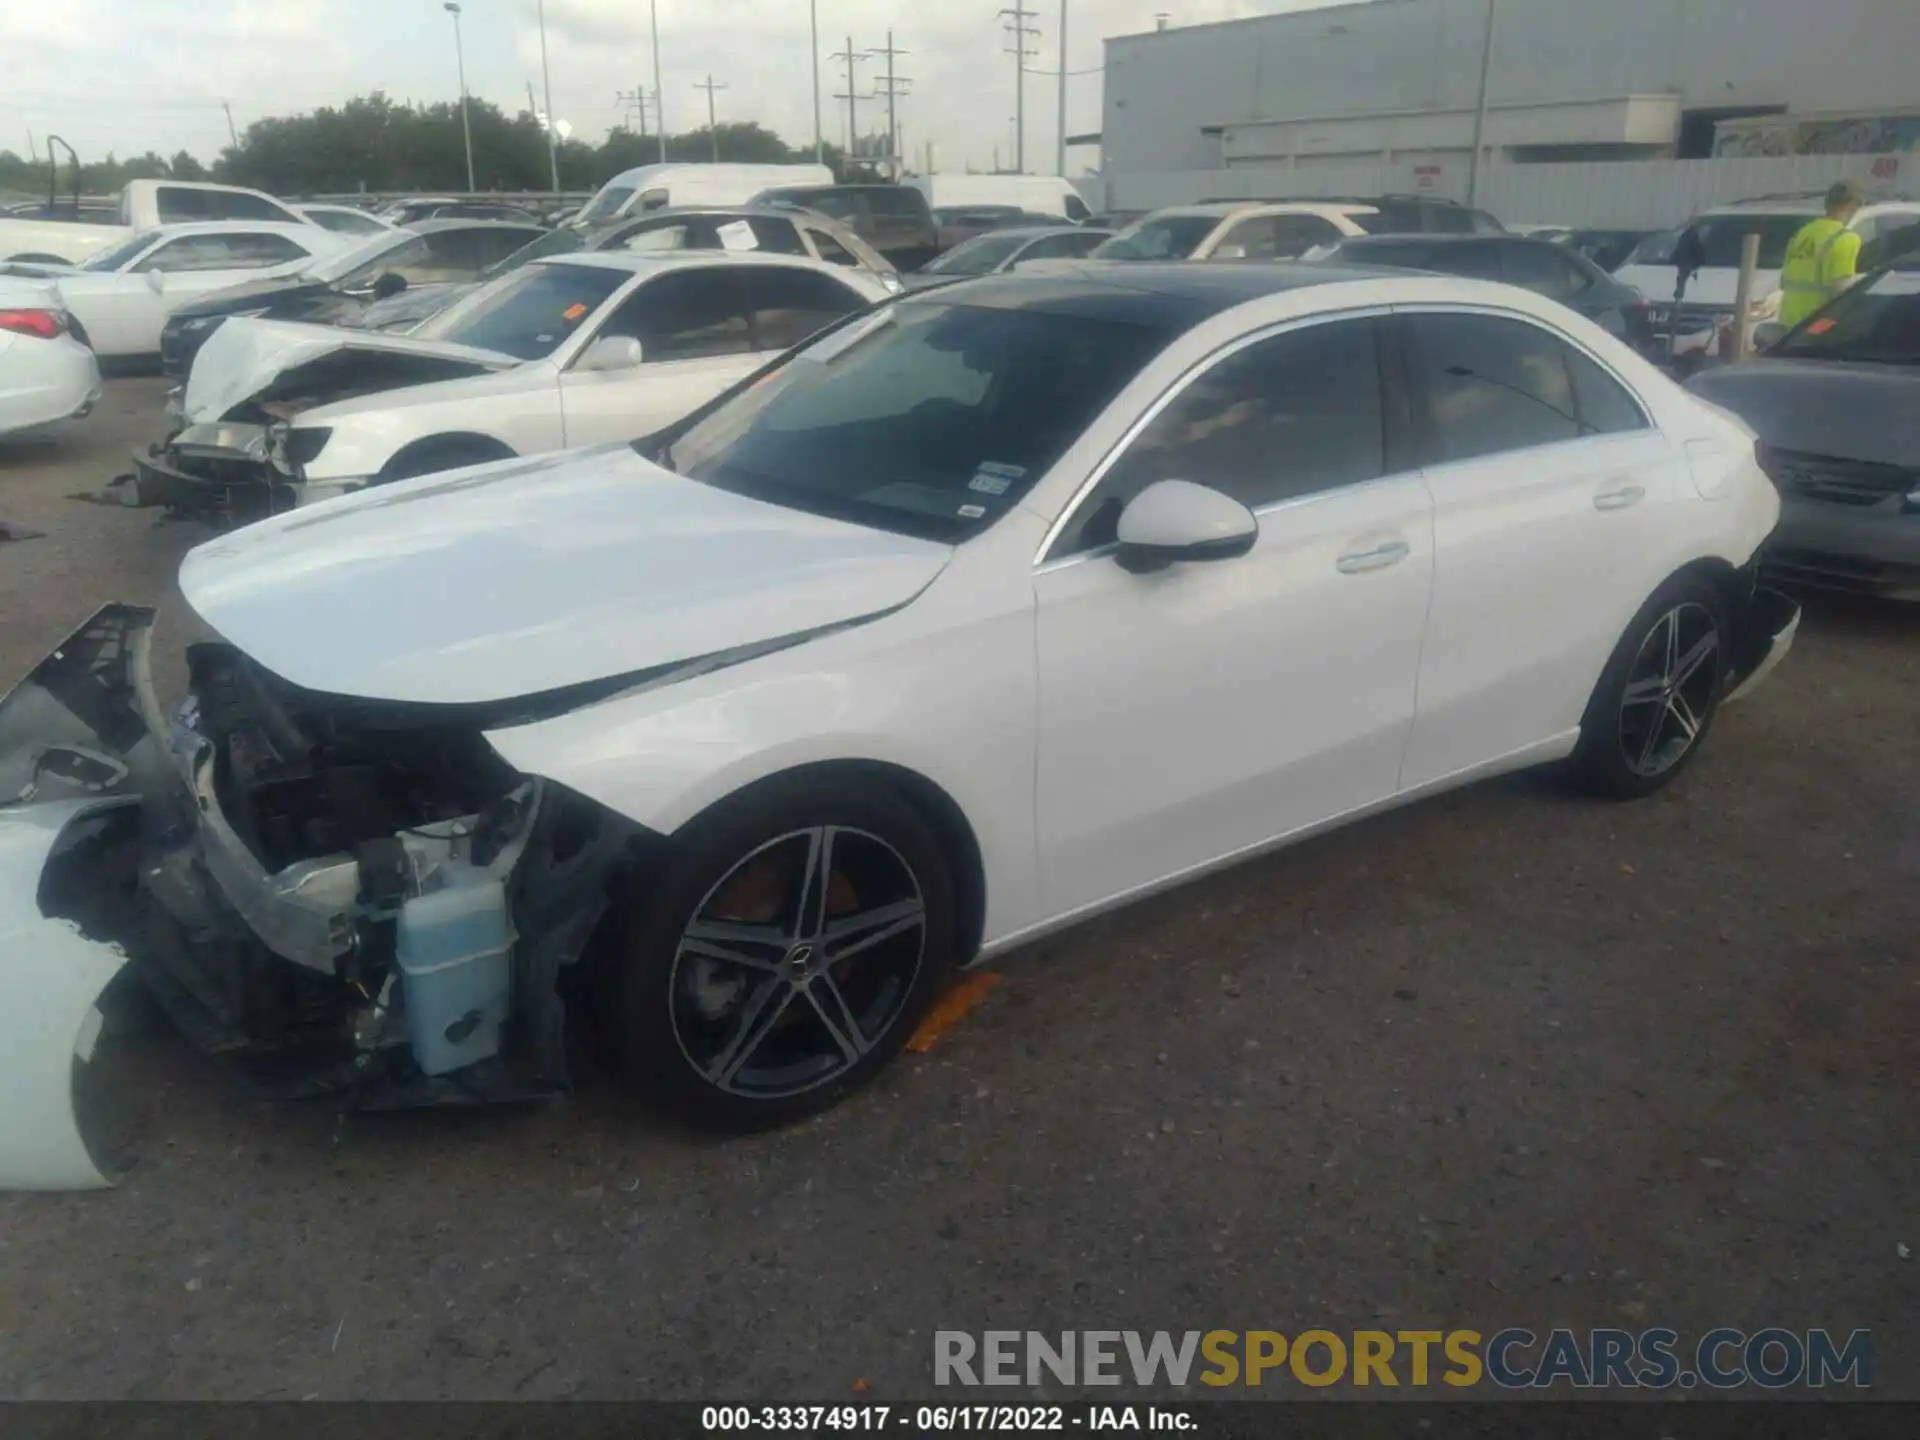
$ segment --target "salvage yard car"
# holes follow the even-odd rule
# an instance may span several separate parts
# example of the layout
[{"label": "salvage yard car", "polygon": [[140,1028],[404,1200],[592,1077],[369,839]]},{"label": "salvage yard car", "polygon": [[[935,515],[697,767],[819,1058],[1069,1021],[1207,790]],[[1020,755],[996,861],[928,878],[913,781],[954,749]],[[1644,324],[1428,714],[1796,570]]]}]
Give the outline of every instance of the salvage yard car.
[{"label": "salvage yard car", "polygon": [[71,203],[57,202],[34,216],[0,216],[0,261],[78,263],[104,249],[124,243],[137,233],[172,224],[225,220],[265,221],[293,225],[306,224],[305,216],[264,192],[214,183],[143,179],[128,182],[122,192],[113,222],[90,220],[91,210],[76,198]]},{"label": "salvage yard car", "polygon": [[1763,569],[1784,583],[1920,602],[1920,256],[1869,276],[1769,345],[1763,355],[1748,363],[1705,372],[1688,383],[1694,393],[1741,416],[1760,435],[1760,463],[1783,493],[1782,521],[1763,553]]},{"label": "salvage yard car", "polygon": [[50,282],[0,276],[0,437],[87,415],[102,397],[102,384],[96,358],[90,349],[73,335],[70,317]]},{"label": "salvage yard car", "polygon": [[348,247],[348,239],[316,226],[257,221],[220,221],[165,226],[135,234],[121,244],[99,251],[78,267],[5,266],[14,273],[39,272],[54,280],[64,305],[73,317],[76,333],[104,359],[157,356],[168,316],[200,296],[251,280],[272,280],[299,274],[321,258]]},{"label": "salvage yard car", "polygon": [[419,288],[444,297],[421,312],[422,320],[450,302],[453,292],[438,288],[470,279],[549,232],[530,222],[514,224],[490,220],[441,219],[420,221],[408,228],[386,228],[382,234],[359,241],[296,274],[281,274],[223,288],[178,308],[162,329],[160,347],[163,370],[171,377],[186,379],[199,348],[228,317],[242,316],[332,324],[355,324],[369,307]]},{"label": "salvage yard car", "polygon": [[1594,325],[1510,286],[1314,266],[1054,265],[956,283],[850,317],[647,440],[436,475],[270,519],[191,552],[179,589],[218,640],[189,649],[190,697],[164,715],[148,663],[149,611],[110,606],[44,662],[0,709],[1,1015],[42,1018],[31,1044],[0,1048],[9,1111],[0,1122],[0,1179],[97,1177],[63,1100],[72,1055],[93,1043],[92,997],[122,956],[201,1043],[253,1063],[285,1091],[339,1090],[359,1105],[525,1097],[565,1085],[570,1014],[604,1033],[635,1083],[720,1128],[764,1127],[830,1106],[891,1060],[956,968],[1255,852],[1482,777],[1555,761],[1612,797],[1655,793],[1696,755],[1725,698],[1756,683],[1791,641],[1797,609],[1753,584],[1752,559],[1779,512],[1745,427],[1689,396]]},{"label": "salvage yard car", "polygon": [[199,350],[181,402],[182,430],[135,462],[141,496],[186,511],[223,518],[278,509],[433,471],[651,433],[707,401],[767,359],[829,323],[892,293],[863,272],[794,257],[692,251],[582,253],[537,261],[481,287],[408,336],[251,319],[230,320]]}]

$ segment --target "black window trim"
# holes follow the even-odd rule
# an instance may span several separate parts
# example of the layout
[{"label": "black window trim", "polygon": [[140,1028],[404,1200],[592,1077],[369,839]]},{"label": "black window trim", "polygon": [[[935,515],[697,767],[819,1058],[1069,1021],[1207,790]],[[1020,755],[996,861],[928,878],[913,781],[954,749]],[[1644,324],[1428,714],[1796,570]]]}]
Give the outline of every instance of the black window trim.
[{"label": "black window trim", "polygon": [[[1456,302],[1401,302],[1391,306],[1391,329],[1404,384],[1404,397],[1410,406],[1409,429],[1411,456],[1422,471],[1441,470],[1564,446],[1617,439],[1623,436],[1663,433],[1650,407],[1634,385],[1605,359],[1547,320],[1526,313],[1484,304]],[[1582,355],[1622,388],[1636,407],[1644,423],[1641,430],[1580,433],[1570,438],[1452,460],[1441,459],[1433,432],[1431,402],[1423,378],[1418,342],[1410,322],[1413,317],[1439,314],[1465,314],[1512,321],[1530,326]],[[1569,393],[1574,398],[1576,427],[1584,423],[1571,370],[1567,370]]]},{"label": "black window trim", "polygon": [[[1231,339],[1191,364],[1143,410],[1099,460],[1049,526],[1032,561],[1036,575],[1085,561],[1110,557],[1116,547],[1112,544],[1056,555],[1073,519],[1111,470],[1152,423],[1199,378],[1242,351],[1285,334],[1330,324],[1362,320],[1374,320],[1380,374],[1385,438],[1383,464],[1390,468],[1378,477],[1277,500],[1251,509],[1256,517],[1399,481],[1419,472],[1417,465],[1396,471],[1390,466],[1412,453],[1411,436],[1400,428],[1409,414],[1404,368],[1390,361],[1383,337],[1396,307],[1374,303],[1266,323]],[[1029,497],[1046,481],[1044,476],[1028,493]]]}]

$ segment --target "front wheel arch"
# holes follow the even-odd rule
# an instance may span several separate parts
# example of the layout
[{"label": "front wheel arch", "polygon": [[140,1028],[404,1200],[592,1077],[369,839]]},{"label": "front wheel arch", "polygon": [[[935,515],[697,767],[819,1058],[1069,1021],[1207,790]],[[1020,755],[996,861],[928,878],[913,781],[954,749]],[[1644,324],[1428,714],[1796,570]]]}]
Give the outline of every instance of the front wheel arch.
[{"label": "front wheel arch", "polygon": [[404,446],[389,459],[372,482],[377,485],[451,469],[515,458],[517,453],[503,442],[493,437],[475,432],[450,432],[416,440]]}]

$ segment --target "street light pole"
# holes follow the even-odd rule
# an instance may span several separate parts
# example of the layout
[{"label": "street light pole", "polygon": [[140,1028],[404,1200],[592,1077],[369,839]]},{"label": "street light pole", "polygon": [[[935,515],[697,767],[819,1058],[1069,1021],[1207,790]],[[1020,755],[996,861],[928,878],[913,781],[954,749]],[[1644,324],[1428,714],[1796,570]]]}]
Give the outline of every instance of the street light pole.
[{"label": "street light pole", "polygon": [[468,193],[476,193],[476,187],[468,107],[468,94],[464,74],[464,63],[460,21],[461,5],[454,0],[445,0],[443,7],[452,16],[456,47],[456,57],[459,77],[461,114],[465,152]]},{"label": "street light pole", "polygon": [[1068,45],[1068,0],[1060,0],[1058,77],[1057,84],[1058,108],[1058,133],[1056,151],[1056,174],[1064,178],[1066,166]]},{"label": "street light pole", "polygon": [[1487,10],[1477,103],[1470,160],[1467,193],[1467,205],[1474,208],[1477,204],[1483,142],[1488,106],[1489,82],[1495,44],[1498,0],[1487,0]]},{"label": "street light pole", "polygon": [[537,11],[541,53],[543,89],[545,98],[546,127],[550,164],[550,177],[553,194],[561,192],[558,168],[556,123],[551,96],[551,90],[544,19],[544,0],[539,0]]},{"label": "street light pole", "polygon": [[663,165],[667,160],[667,128],[665,122],[658,20],[658,0],[651,0],[650,11],[651,38],[652,42],[656,105],[656,116],[659,134],[658,157]]},{"label": "street light pole", "polygon": [[810,0],[811,57],[810,64],[812,81],[816,163],[824,164],[824,146],[822,122],[822,107],[819,66],[818,0]]}]

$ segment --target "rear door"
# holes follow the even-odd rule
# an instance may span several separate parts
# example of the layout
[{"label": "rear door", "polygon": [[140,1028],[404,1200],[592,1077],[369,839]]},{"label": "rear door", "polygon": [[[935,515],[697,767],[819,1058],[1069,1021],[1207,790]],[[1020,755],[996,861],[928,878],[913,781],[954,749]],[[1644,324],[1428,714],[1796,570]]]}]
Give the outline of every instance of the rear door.
[{"label": "rear door", "polygon": [[1626,386],[1595,359],[1544,324],[1505,312],[1475,307],[1405,307],[1394,322],[1406,349],[1426,482],[1434,502],[1434,587],[1428,634],[1420,668],[1418,714],[1402,773],[1403,787],[1418,787],[1564,741],[1576,727],[1607,656],[1633,613],[1665,576],[1674,508],[1688,492],[1682,461]]},{"label": "rear door", "polygon": [[[126,277],[118,307],[118,346],[121,354],[146,354],[159,352],[161,331],[167,315],[196,298],[241,283],[290,271],[311,259],[311,252],[285,235],[269,231],[182,236],[162,245],[140,262],[137,275]],[[156,291],[145,272],[155,272],[161,277]]]},{"label": "rear door", "polygon": [[[579,350],[560,382],[566,447],[645,436],[676,420],[749,372],[758,364],[740,267],[716,264],[669,271],[645,282],[620,303]],[[604,371],[578,370],[577,360],[596,340],[612,336],[637,339],[643,350],[638,366]]]}]

